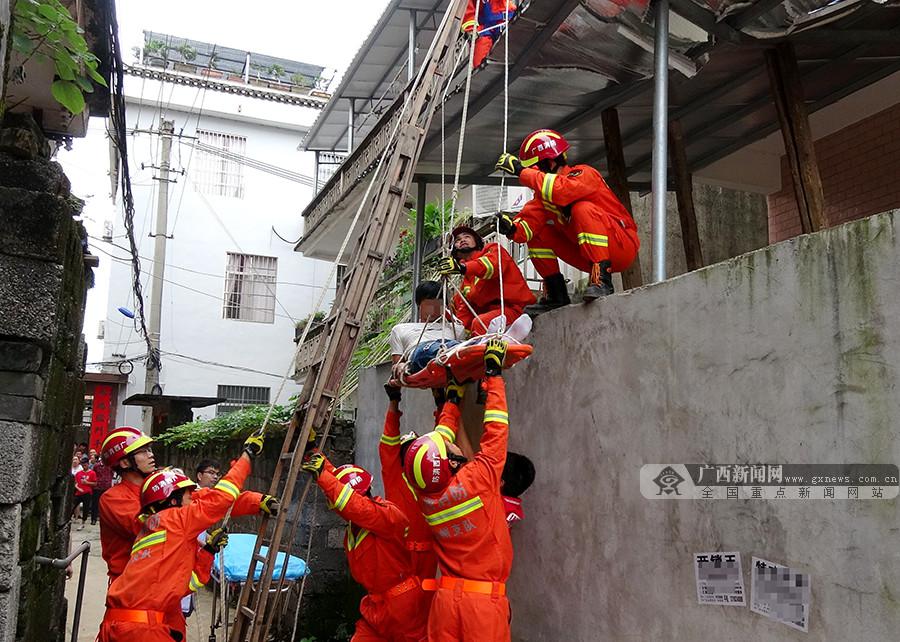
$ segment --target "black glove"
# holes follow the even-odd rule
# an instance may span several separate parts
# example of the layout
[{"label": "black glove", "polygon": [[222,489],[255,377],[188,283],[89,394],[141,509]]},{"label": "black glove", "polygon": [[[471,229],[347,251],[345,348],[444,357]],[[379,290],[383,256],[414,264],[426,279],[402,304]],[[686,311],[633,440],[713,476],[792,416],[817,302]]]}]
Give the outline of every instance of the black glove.
[{"label": "black glove", "polygon": [[228,544],[228,535],[227,531],[223,526],[207,530],[207,538],[203,548],[205,550],[212,554],[214,554],[223,549]]},{"label": "black glove", "polygon": [[523,169],[522,162],[514,155],[504,152],[499,158],[494,169],[502,171],[508,174],[519,176]]},{"label": "black glove", "polygon": [[260,511],[274,517],[277,516],[280,506],[279,498],[269,495],[263,495],[263,496],[260,502]]},{"label": "black glove", "polygon": [[452,375],[448,377],[448,382],[446,390],[446,397],[449,402],[459,405],[464,397],[465,389],[465,385],[456,380]]},{"label": "black glove", "polygon": [[402,395],[401,388],[396,386],[391,385],[388,383],[384,384],[384,389],[386,393],[389,400],[392,401],[400,402]]},{"label": "black glove", "polygon": [[487,342],[484,354],[485,376],[497,376],[501,374],[504,361],[507,349],[507,343],[499,339],[492,339]]},{"label": "black glove", "polygon": [[243,450],[252,460],[263,451],[264,438],[264,434],[253,433],[244,442]]},{"label": "black glove", "polygon": [[466,268],[464,264],[451,257],[443,257],[438,265],[438,273],[442,276],[448,276],[454,274],[465,274]]},{"label": "black glove", "polygon": [[326,459],[322,453],[317,450],[313,450],[306,455],[301,465],[302,470],[311,473],[316,480],[318,478],[324,468]]},{"label": "black glove", "polygon": [[518,228],[516,224],[508,214],[502,212],[497,214],[499,231],[506,237],[511,239],[517,230]]},{"label": "black glove", "polygon": [[444,388],[433,388],[431,389],[435,404],[438,410],[442,407],[446,400],[446,394]]}]

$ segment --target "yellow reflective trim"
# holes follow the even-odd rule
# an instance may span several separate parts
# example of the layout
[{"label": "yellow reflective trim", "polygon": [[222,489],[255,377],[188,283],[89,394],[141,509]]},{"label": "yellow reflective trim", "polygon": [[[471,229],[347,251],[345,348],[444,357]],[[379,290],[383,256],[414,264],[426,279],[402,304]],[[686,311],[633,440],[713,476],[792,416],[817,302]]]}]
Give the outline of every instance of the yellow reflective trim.
[{"label": "yellow reflective trim", "polygon": [[335,501],[334,507],[338,510],[343,510],[346,506],[353,492],[349,485],[343,485],[343,487]]},{"label": "yellow reflective trim", "polygon": [[461,24],[461,30],[466,31],[470,30],[472,28],[476,25],[476,21],[474,20],[470,20],[465,22]]},{"label": "yellow reflective trim", "polygon": [[548,202],[552,203],[553,188],[557,175],[549,173],[544,176],[541,190],[543,199]]},{"label": "yellow reflective trim", "polygon": [[608,247],[608,237],[604,235],[593,234],[586,232],[582,232],[577,235],[577,238],[579,245],[587,244],[604,247]]},{"label": "yellow reflective trim", "polygon": [[226,479],[222,479],[215,485],[214,489],[224,492],[236,500],[240,493],[239,488],[235,484],[230,481]]},{"label": "yellow reflective trim", "polygon": [[544,258],[553,259],[557,258],[557,257],[554,251],[550,249],[536,248],[529,248],[529,257],[534,258]]},{"label": "yellow reflective trim", "polygon": [[542,199],[542,204],[545,209],[552,213],[557,215],[559,217],[561,214],[561,210],[554,204],[548,201]]},{"label": "yellow reflective trim", "polygon": [[335,477],[339,480],[351,473],[362,474],[366,472],[361,468],[352,466],[351,467],[345,468],[336,474],[335,473]]},{"label": "yellow reflective trim", "polygon": [[446,458],[447,456],[446,442],[443,438],[439,438],[440,434],[433,431],[427,434],[429,438],[437,447],[441,457]]},{"label": "yellow reflective trim", "polygon": [[508,418],[508,414],[506,411],[496,410],[486,410],[484,414],[484,422],[486,423],[490,421],[492,422],[501,423],[508,425],[509,423]]},{"label": "yellow reflective trim", "polygon": [[189,585],[189,592],[196,592],[205,585],[199,578],[196,573],[192,571],[190,580]]},{"label": "yellow reflective trim", "polygon": [[400,445],[400,435],[394,436],[390,436],[382,434],[380,441],[384,444],[390,446]]},{"label": "yellow reflective trim", "polygon": [[537,139],[544,136],[559,139],[563,138],[559,135],[547,130],[541,130],[530,137],[523,146],[522,149],[527,149],[530,145],[533,142]]},{"label": "yellow reflective trim", "polygon": [[455,433],[450,427],[441,424],[435,427],[434,432],[439,434],[446,439],[451,442],[455,442]]},{"label": "yellow reflective trim", "polygon": [[404,482],[409,490],[412,494],[414,499],[418,500],[417,494],[415,490],[411,484],[410,484],[408,479],[405,474],[406,473],[401,473],[401,476]]},{"label": "yellow reflective trim", "polygon": [[136,541],[133,546],[131,552],[132,555],[145,548],[165,542],[167,537],[167,531],[163,530],[164,531],[158,531],[144,537]]},{"label": "yellow reflective trim", "polygon": [[356,549],[369,533],[369,531],[364,529],[360,531],[358,535],[354,537],[351,526],[352,525],[348,524],[347,531],[347,549],[350,550]]},{"label": "yellow reflective trim", "polygon": [[420,489],[424,489],[426,484],[422,474],[421,465],[426,453],[426,448],[419,448],[415,455],[413,465],[414,478],[417,485]]},{"label": "yellow reflective trim", "polygon": [[492,278],[494,272],[494,268],[489,258],[487,257],[482,257],[478,259],[486,269],[486,273],[483,279],[488,279]]},{"label": "yellow reflective trim", "polygon": [[513,220],[514,224],[521,226],[525,234],[526,242],[531,241],[533,237],[533,232],[529,224],[525,221],[517,218]]},{"label": "yellow reflective trim", "polygon": [[442,524],[467,515],[478,509],[483,507],[483,503],[480,497],[477,496],[457,505],[433,514],[424,515],[426,521],[429,525],[434,526]]}]

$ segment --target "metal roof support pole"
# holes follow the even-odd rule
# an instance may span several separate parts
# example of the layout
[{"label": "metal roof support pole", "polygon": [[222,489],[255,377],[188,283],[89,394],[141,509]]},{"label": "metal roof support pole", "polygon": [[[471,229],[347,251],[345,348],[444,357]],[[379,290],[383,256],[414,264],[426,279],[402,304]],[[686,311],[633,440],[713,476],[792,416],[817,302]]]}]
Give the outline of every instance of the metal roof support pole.
[{"label": "metal roof support pole", "polygon": [[355,109],[355,99],[349,97],[349,115],[348,120],[347,143],[347,153],[352,154],[354,146]]},{"label": "metal roof support pole", "polygon": [[[422,262],[424,251],[424,233],[426,201],[426,191],[427,183],[421,180],[417,185],[416,224],[415,223],[414,246],[412,274],[412,286],[413,292],[418,285],[421,279]],[[412,300],[412,319],[419,322],[418,313],[418,308],[413,295]]]},{"label": "metal roof support pole", "polygon": [[314,192],[313,196],[317,195],[319,191],[319,178],[320,156],[320,151],[316,150],[314,153]]},{"label": "metal roof support pole", "polygon": [[666,279],[666,230],[667,166],[668,58],[668,33],[669,0],[657,0],[656,4],[654,50],[654,86],[652,178],[652,224],[651,228],[653,256],[653,281],[658,282]]},{"label": "metal roof support pole", "polygon": [[407,75],[407,81],[410,83],[415,76],[416,29],[416,25],[417,13],[415,9],[409,9],[409,33],[408,52]]}]

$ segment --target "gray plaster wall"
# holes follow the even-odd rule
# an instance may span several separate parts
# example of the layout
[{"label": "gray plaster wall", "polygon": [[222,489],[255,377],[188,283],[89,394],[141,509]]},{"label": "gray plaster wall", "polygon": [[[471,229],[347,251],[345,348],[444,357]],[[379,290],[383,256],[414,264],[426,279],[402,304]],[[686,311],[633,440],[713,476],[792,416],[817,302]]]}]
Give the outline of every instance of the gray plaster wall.
[{"label": "gray plaster wall", "polygon": [[[534,356],[507,373],[510,408],[510,447],[533,458],[538,479],[525,496],[526,520],[512,531],[516,557],[508,588],[513,614],[514,641],[673,640],[896,640],[900,624],[900,524],[896,500],[838,501],[761,500],[659,501],[644,499],[639,490],[639,467],[648,463],[900,463],[898,379],[900,356],[900,242],[897,211],[777,244],[659,284],[538,317],[533,333]],[[697,605],[692,553],[717,550],[742,552],[746,590],[750,590],[749,562],[752,555],[808,571],[812,582],[811,625],[806,635],[741,608]],[[381,426],[374,418],[383,408],[380,373],[370,372],[361,378],[357,460],[370,461]],[[431,408],[406,403],[409,423],[429,421]]]}]

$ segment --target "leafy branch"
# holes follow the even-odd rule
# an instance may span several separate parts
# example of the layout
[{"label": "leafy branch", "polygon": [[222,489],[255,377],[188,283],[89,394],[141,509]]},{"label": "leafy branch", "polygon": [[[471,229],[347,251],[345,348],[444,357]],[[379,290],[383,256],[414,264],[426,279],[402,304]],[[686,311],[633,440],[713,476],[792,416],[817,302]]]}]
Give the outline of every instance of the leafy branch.
[{"label": "leafy branch", "polygon": [[37,60],[53,62],[56,77],[51,86],[51,93],[55,100],[73,114],[81,113],[85,107],[84,94],[94,92],[93,82],[106,87],[106,80],[96,71],[100,60],[91,53],[83,36],[83,31],[77,24],[66,7],[57,0],[18,0],[15,5],[14,26],[12,37],[13,48],[24,56],[23,65],[33,58]]},{"label": "leafy branch", "polygon": [[[268,410],[268,405],[253,405],[210,419],[199,419],[170,429],[154,438],[164,444],[187,450],[215,442],[223,442],[248,435],[261,426]],[[288,405],[275,405],[269,421],[270,431],[289,422],[296,398],[292,398]]]}]

